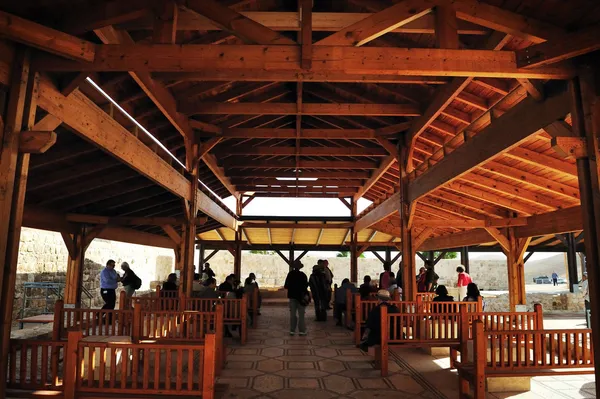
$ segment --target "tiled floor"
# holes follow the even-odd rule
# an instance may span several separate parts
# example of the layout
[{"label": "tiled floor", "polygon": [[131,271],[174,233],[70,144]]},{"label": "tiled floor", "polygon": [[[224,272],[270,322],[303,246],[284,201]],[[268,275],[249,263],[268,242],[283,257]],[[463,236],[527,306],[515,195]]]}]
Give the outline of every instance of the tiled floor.
[{"label": "tiled floor", "polygon": [[[450,370],[447,358],[435,358],[417,350],[390,351],[390,375],[381,379],[379,370],[374,369],[371,356],[363,353],[354,346],[351,331],[335,326],[333,320],[323,323],[313,322],[314,314],[310,308],[306,315],[309,332],[307,337],[289,336],[289,313],[286,307],[265,307],[257,329],[250,329],[248,343],[242,347],[235,341],[229,343],[227,363],[218,381],[216,398],[274,398],[278,399],[379,398],[454,399],[458,397],[456,374]],[[534,379],[531,392],[496,395],[489,395],[489,399],[520,398],[550,399],[559,398],[595,398],[593,376],[575,376],[571,377],[542,377]]]}]

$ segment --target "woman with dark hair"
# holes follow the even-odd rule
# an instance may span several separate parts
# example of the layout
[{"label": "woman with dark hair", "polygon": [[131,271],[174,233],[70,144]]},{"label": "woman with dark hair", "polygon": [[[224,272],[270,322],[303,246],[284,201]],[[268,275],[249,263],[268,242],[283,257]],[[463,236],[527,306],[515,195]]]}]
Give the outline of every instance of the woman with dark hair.
[{"label": "woman with dark hair", "polygon": [[466,295],[463,300],[463,301],[468,302],[477,302],[481,296],[480,292],[477,285],[474,283],[469,283],[467,286]]},{"label": "woman with dark hair", "polygon": [[448,291],[445,285],[440,285],[436,288],[435,292],[437,296],[433,298],[434,303],[435,302],[452,302],[454,301],[454,297],[448,295]]},{"label": "woman with dark hair", "polygon": [[465,271],[464,267],[460,266],[455,270],[458,274],[457,283],[458,293],[458,297],[459,299],[465,297],[466,295],[467,288],[468,284],[472,283],[472,280],[469,274],[465,272]]}]

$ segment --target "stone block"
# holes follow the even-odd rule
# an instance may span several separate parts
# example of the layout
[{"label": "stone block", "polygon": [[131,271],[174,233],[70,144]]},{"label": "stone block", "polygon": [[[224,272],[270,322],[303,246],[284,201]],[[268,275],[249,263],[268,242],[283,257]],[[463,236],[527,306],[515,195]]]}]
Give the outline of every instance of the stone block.
[{"label": "stone block", "polygon": [[513,376],[509,377],[490,377],[486,378],[487,382],[487,388],[488,392],[492,393],[515,392],[523,392],[531,390],[531,377],[516,377]]},{"label": "stone block", "polygon": [[423,351],[428,354],[434,357],[449,357],[450,355],[450,348],[448,347],[425,347],[427,348],[422,348]]}]

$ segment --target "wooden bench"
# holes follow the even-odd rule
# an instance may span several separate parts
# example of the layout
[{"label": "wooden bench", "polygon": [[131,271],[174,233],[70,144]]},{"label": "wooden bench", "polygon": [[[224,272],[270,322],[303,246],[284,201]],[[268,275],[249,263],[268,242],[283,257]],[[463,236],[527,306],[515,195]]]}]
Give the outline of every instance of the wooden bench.
[{"label": "wooden bench", "polygon": [[[402,301],[389,301],[388,303],[392,304],[398,307],[401,313],[459,313],[462,305],[467,312],[482,312],[482,300],[476,302],[442,302]],[[354,304],[355,308],[354,315],[355,320],[354,331],[355,344],[359,344],[361,339],[362,331],[370,312],[380,301],[372,300],[365,301],[361,299],[359,294],[354,295]]]},{"label": "wooden bench", "polygon": [[81,330],[84,336],[132,336],[133,310],[111,310],[95,309],[65,308],[62,301],[57,301],[55,307],[53,331],[53,340],[66,339],[68,331],[73,330]]},{"label": "wooden bench", "polygon": [[16,320],[19,324],[19,328],[23,330],[24,324],[46,324],[53,323],[54,321],[54,314],[42,314],[40,315],[32,316],[18,319]]},{"label": "wooden bench", "polygon": [[195,298],[185,298],[184,301],[185,304],[183,309],[204,312],[213,310],[217,304],[223,305],[224,313],[224,324],[231,326],[239,326],[240,332],[241,343],[244,344],[247,342],[247,333],[248,325],[247,318],[248,314],[247,295],[245,295],[240,299],[231,299],[217,298],[213,299]]},{"label": "wooden bench", "polygon": [[527,377],[553,375],[594,374],[594,364],[591,329],[549,330],[493,331],[485,331],[483,321],[475,320],[473,324],[473,356],[465,355],[472,360],[465,359],[458,364],[459,386],[459,398],[486,399],[486,377]]}]

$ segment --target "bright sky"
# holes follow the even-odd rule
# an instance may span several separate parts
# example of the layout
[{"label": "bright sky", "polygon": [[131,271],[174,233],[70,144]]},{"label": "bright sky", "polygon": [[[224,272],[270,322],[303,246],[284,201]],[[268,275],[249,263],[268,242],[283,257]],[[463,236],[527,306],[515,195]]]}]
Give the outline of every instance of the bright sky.
[{"label": "bright sky", "polygon": [[[243,211],[243,215],[248,216],[318,216],[325,217],[350,216],[350,211],[338,198],[256,198],[246,206]],[[359,213],[371,204],[371,201],[361,198],[357,204],[357,210]],[[231,196],[222,201],[235,213],[235,198]]]}]

